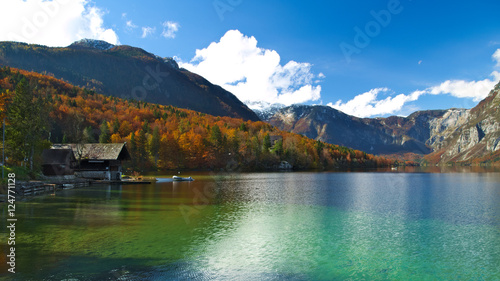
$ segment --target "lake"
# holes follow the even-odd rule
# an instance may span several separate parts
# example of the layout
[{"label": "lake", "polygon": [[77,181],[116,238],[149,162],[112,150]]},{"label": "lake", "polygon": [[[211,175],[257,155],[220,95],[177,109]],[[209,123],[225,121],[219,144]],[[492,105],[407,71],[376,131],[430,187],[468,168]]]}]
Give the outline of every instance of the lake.
[{"label": "lake", "polygon": [[[219,173],[193,173],[194,182],[171,182],[167,175],[156,184],[115,186],[95,185],[87,188],[59,191],[53,196],[48,195],[17,203],[16,248],[16,274],[7,274],[6,253],[0,257],[0,278],[11,280],[300,280],[500,280],[500,173],[465,169],[440,173],[423,172],[418,169],[409,172],[389,171],[378,172],[270,173],[229,174]],[[2,240],[6,242],[6,205],[2,204]],[[2,242],[3,254],[8,250],[6,243]]]}]

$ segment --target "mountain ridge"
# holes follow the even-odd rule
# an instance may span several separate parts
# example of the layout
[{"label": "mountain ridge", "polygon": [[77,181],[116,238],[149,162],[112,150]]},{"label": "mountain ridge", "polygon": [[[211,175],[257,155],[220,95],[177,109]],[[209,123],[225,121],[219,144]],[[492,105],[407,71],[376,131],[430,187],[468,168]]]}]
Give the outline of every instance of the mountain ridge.
[{"label": "mountain ridge", "polygon": [[231,93],[201,77],[184,69],[180,69],[172,58],[162,58],[139,48],[125,45],[114,46],[103,41],[93,40],[80,40],[66,47],[52,47],[14,42],[0,42],[0,66],[7,66],[42,73],[50,74],[78,86],[84,87],[109,96],[139,100],[165,105],[170,105],[193,110],[213,115],[234,117],[255,121],[259,120],[257,115]]},{"label": "mountain ridge", "polygon": [[78,49],[79,48],[83,48],[94,49],[103,51],[111,49],[115,47],[117,45],[114,45],[102,40],[88,39],[82,39],[78,41],[76,41],[68,46],[68,48],[74,48]]},{"label": "mountain ridge", "polygon": [[394,116],[382,118],[360,118],[346,114],[328,106],[297,105],[281,108],[274,115],[264,120],[281,129],[304,135],[310,138],[330,143],[334,143],[380,155],[413,153],[423,156],[425,161],[437,164],[443,164],[451,162],[458,162],[491,161],[500,161],[500,114],[498,110],[500,106],[500,82],[488,96],[472,109],[466,109],[452,108],[444,110],[425,110],[415,112],[406,117]]},{"label": "mountain ridge", "polygon": [[478,162],[483,163],[500,162],[500,83],[498,83],[488,96],[472,109],[468,110],[462,114],[460,122],[458,122],[455,130],[442,139],[435,148],[434,152],[426,157],[429,161],[443,164],[451,162],[468,163],[473,163]]},{"label": "mountain ridge", "polygon": [[291,106],[282,109],[269,119],[270,124],[282,129],[305,135],[311,138],[331,143],[336,143],[372,153],[381,154],[388,154],[404,152],[410,152],[420,154],[427,154],[432,151],[426,146],[424,138],[428,133],[420,126],[415,126],[415,124],[425,123],[426,115],[439,115],[444,113],[441,111],[433,111],[417,112],[408,118],[394,116],[386,118],[378,118],[374,119],[351,116],[328,106],[311,106],[303,105],[301,106]]},{"label": "mountain ridge", "polygon": [[[35,148],[40,150],[36,155],[41,155],[41,149],[60,142],[85,143],[103,142],[108,143],[121,143],[126,142],[132,157],[129,168],[140,171],[153,170],[205,169],[210,170],[249,171],[275,170],[281,167],[292,167],[296,170],[313,169],[326,169],[374,167],[386,167],[392,164],[391,160],[336,145],[321,143],[296,134],[283,131],[261,121],[244,121],[239,118],[219,117],[190,110],[144,102],[127,100],[102,95],[89,90],[43,74],[3,66],[0,70],[0,91],[3,102],[0,102],[0,113],[5,113],[15,100],[16,95],[30,95],[46,114],[37,114],[45,131],[37,140],[38,144]],[[19,141],[12,141],[14,134],[8,133],[6,137],[9,163],[20,165],[25,159],[24,153],[20,153],[15,147],[22,146]],[[8,132],[12,132],[14,124],[7,123]],[[275,144],[271,143],[271,137],[275,139]],[[282,165],[285,160],[289,165]]]}]

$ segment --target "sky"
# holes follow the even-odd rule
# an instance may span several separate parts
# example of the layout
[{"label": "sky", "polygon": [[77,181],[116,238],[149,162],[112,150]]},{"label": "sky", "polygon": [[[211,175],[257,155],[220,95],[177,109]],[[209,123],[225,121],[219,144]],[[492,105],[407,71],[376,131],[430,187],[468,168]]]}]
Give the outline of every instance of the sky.
[{"label": "sky", "polygon": [[393,115],[406,116],[417,110],[457,108],[472,108],[487,95],[500,79],[500,1],[446,1],[396,0],[309,1],[213,0],[163,1],[149,0],[135,1],[123,0],[0,0],[0,41],[16,41],[53,46],[66,46],[83,38],[99,39],[114,44],[135,46],[162,57],[174,57],[182,67],[199,74],[230,91],[252,108],[260,108],[273,104],[291,105],[296,103],[326,105],[358,117],[383,117]]}]

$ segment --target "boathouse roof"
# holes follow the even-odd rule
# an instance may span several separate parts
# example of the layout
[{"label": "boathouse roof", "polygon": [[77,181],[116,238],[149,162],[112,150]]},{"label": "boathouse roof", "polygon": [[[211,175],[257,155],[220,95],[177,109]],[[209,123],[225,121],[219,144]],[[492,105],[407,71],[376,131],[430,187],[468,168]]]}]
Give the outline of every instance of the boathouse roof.
[{"label": "boathouse roof", "polygon": [[70,149],[44,149],[42,153],[42,165],[53,165],[66,164],[71,162],[76,161],[72,150]]},{"label": "boathouse roof", "polygon": [[129,153],[124,143],[89,143],[85,144],[55,144],[51,147],[56,150],[61,149],[71,149],[76,159],[97,160],[130,160],[131,158]]}]

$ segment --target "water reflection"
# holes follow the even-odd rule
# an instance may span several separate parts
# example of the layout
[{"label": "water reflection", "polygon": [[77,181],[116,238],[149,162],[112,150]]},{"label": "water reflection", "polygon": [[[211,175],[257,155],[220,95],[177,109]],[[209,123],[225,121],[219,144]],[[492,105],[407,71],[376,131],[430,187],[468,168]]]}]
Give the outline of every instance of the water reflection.
[{"label": "water reflection", "polygon": [[[500,216],[484,210],[496,208],[493,202],[499,202],[497,183],[481,180],[483,175],[461,175],[391,174],[368,173],[358,174],[338,174],[316,174],[314,182],[309,174],[279,175],[250,175],[231,188],[238,189],[239,199],[244,206],[229,228],[224,228],[224,223],[217,225],[210,239],[201,238],[195,249],[203,253],[196,259],[195,268],[202,271],[207,279],[224,276],[244,279],[256,272],[264,274],[259,278],[267,278],[277,271],[288,277],[306,277],[314,279],[351,278],[357,279],[372,276],[385,279],[415,278],[414,274],[425,279],[432,279],[439,275],[454,278],[466,276],[473,277],[478,271],[485,276],[498,276],[498,271],[493,264],[500,255],[498,224]],[[484,196],[491,196],[493,188],[498,197],[488,199]],[[447,276],[447,268],[454,268],[455,273]],[[483,256],[477,256],[483,251],[488,253]]]},{"label": "water reflection", "polygon": [[[97,186],[85,189],[70,190],[20,203],[18,208],[19,224],[19,279],[92,279],[96,280],[121,278],[126,280],[205,279],[231,280],[312,279],[381,279],[385,280],[436,279],[500,279],[500,273],[497,268],[500,254],[500,173],[405,173],[388,171],[361,173],[278,173],[199,175],[194,182],[161,181],[150,185]],[[1,223],[5,224],[5,207]]]}]

